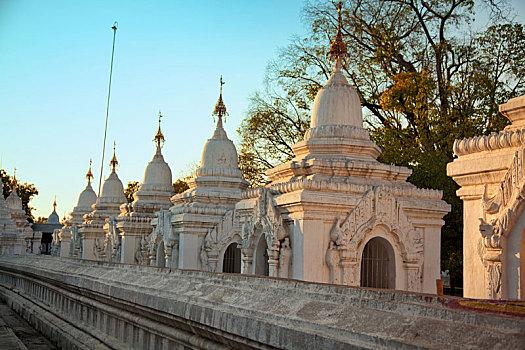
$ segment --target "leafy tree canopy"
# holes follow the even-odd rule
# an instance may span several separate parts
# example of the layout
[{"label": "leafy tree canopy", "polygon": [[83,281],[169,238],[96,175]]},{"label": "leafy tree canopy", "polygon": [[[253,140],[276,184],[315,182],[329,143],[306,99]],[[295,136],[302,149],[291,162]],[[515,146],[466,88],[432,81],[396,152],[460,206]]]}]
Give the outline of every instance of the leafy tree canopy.
[{"label": "leafy tree canopy", "polygon": [[128,203],[130,203],[134,201],[134,197],[133,196],[139,189],[141,184],[137,181],[129,181],[124,191],[124,194],[126,198]]},{"label": "leafy tree canopy", "polygon": [[[129,204],[130,203],[134,201],[134,195],[139,189],[141,185],[142,184],[137,181],[132,181],[128,182],[127,186],[124,191],[125,196]],[[189,187],[186,181],[183,181],[186,179],[178,179],[172,184],[175,192],[175,194],[181,193],[187,190]]]},{"label": "leafy tree canopy", "polygon": [[187,182],[182,179],[178,179],[173,183],[173,187],[176,195],[177,194],[182,193],[188,189],[189,189]]},{"label": "leafy tree canopy", "polygon": [[[32,213],[33,208],[29,204],[33,197],[38,195],[38,191],[34,185],[26,183],[21,183],[18,178],[16,187],[20,198],[22,202],[22,207],[28,216],[30,222],[34,222],[34,217]],[[14,177],[8,175],[6,171],[0,168],[0,174],[2,183],[4,198],[6,198],[11,194],[12,190],[12,185]]]}]

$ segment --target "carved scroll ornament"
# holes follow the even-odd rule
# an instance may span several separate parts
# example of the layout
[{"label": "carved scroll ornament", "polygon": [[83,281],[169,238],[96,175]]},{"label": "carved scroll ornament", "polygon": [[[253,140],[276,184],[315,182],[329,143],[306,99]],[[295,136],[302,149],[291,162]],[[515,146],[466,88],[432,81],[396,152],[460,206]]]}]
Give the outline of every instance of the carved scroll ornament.
[{"label": "carved scroll ornament", "polygon": [[480,256],[485,267],[486,279],[487,297],[493,299],[502,299],[502,282],[501,278],[502,264],[502,239],[511,231],[515,216],[525,198],[525,144],[522,144],[518,150],[516,151],[510,166],[502,181],[498,186],[495,194],[491,198],[487,194],[487,184],[485,184],[481,201],[483,216],[480,220],[479,228],[482,245],[480,252]]}]

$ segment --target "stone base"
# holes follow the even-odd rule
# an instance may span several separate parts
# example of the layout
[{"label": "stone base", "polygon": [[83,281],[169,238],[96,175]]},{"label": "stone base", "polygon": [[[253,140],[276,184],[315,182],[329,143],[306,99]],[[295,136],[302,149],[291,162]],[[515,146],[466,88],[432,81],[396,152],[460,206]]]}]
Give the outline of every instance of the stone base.
[{"label": "stone base", "polygon": [[520,307],[506,308],[519,302],[496,304],[456,298],[423,294],[309,283],[299,281],[151,267],[77,260],[44,256],[1,256],[0,261],[0,297],[49,337],[54,332],[58,344],[64,348],[86,348],[225,349],[276,348],[299,349],[388,348],[495,348],[516,349],[522,347],[525,334],[525,319]]}]

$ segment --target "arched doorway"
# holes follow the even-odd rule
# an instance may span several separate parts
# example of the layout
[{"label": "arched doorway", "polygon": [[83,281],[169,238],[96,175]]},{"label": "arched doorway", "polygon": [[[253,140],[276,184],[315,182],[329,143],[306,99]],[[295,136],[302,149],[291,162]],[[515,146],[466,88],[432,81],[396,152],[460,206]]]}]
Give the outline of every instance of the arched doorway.
[{"label": "arched doorway", "polygon": [[260,238],[256,248],[255,255],[255,267],[254,271],[255,275],[269,276],[269,272],[268,257],[266,239],[263,233]]},{"label": "arched doorway", "polygon": [[375,237],[368,241],[363,250],[361,265],[361,286],[366,287],[392,289],[395,289],[395,260],[393,248],[387,240],[379,237]]},{"label": "arched doorway", "polygon": [[227,248],[224,254],[223,261],[223,272],[230,273],[241,273],[241,250],[237,247],[237,243],[231,243]]},{"label": "arched doorway", "polygon": [[165,252],[164,246],[164,242],[162,240],[158,246],[156,259],[157,261],[157,266],[160,267],[165,267],[166,263]]}]

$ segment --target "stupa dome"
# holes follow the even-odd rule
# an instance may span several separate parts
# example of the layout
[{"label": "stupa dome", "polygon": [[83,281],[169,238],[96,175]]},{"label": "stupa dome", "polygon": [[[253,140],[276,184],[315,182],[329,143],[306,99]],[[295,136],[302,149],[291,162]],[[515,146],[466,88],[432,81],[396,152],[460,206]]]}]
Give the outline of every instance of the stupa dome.
[{"label": "stupa dome", "polygon": [[162,116],[159,110],[159,125],[158,130],[154,138],[154,142],[157,144],[156,153],[153,158],[148,164],[144,174],[143,185],[154,185],[156,186],[161,185],[171,190],[172,186],[172,175],[171,170],[169,166],[165,161],[161,152],[162,146],[165,140],[164,136],[162,133],[160,125]]},{"label": "stupa dome", "polygon": [[351,126],[361,128],[363,127],[362,112],[359,96],[355,90],[349,84],[341,71],[340,67],[336,63],[336,68],[325,86],[318,91],[312,109],[311,128],[332,125],[338,125]]},{"label": "stupa dome", "polygon": [[55,210],[50,214],[50,216],[48,218],[47,223],[50,224],[59,224],[59,217]]},{"label": "stupa dome", "polygon": [[172,175],[171,170],[169,166],[165,161],[161,153],[156,153],[152,160],[148,164],[145,171],[144,177],[143,184],[153,184],[172,185]]},{"label": "stupa dome", "polygon": [[85,189],[80,193],[77,204],[77,207],[82,208],[91,208],[91,207],[96,201],[97,196],[92,187],[90,182],[89,181]]},{"label": "stupa dome", "polygon": [[222,122],[220,120],[212,138],[207,141],[204,147],[201,160],[201,168],[238,168],[238,158],[235,146],[232,141],[228,139],[225,131],[222,126]]},{"label": "stupa dome", "polygon": [[116,144],[114,144],[114,152],[113,157],[110,162],[110,165],[112,170],[110,174],[103,184],[102,188],[102,192],[100,198],[113,198],[117,202],[125,203],[127,201],[124,195],[124,190],[123,185],[121,181],[116,173],[116,167],[118,163],[115,152]]},{"label": "stupa dome", "polygon": [[108,178],[104,182],[102,188],[102,192],[101,197],[107,198],[112,197],[118,197],[118,198],[122,197],[122,203],[126,202],[126,198],[124,196],[124,192],[123,185],[121,181],[118,177],[115,171],[112,171]]},{"label": "stupa dome", "polygon": [[57,213],[56,212],[57,203],[56,202],[56,195],[55,198],[53,205],[53,211],[48,218],[47,221],[48,224],[60,224],[59,217]]},{"label": "stupa dome", "polygon": [[16,189],[13,189],[13,190],[6,200],[8,208],[11,209],[22,209],[22,202],[20,198],[17,193]]}]

